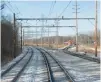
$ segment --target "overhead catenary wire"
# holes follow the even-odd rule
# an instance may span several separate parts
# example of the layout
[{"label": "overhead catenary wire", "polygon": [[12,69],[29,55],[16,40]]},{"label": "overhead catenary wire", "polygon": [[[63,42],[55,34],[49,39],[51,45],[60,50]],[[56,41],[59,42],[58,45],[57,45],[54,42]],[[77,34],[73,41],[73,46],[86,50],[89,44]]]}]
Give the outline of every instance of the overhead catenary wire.
[{"label": "overhead catenary wire", "polygon": [[15,7],[13,7],[11,3],[9,2],[11,1],[7,1],[7,2],[11,8],[12,9],[14,9],[12,10],[18,14],[21,14],[22,15],[17,6],[14,4]]},{"label": "overhead catenary wire", "polygon": [[15,12],[17,12],[15,8],[14,10],[14,8],[11,4],[10,1],[7,1],[7,2],[9,6],[10,8],[11,6],[11,9]]},{"label": "overhead catenary wire", "polygon": [[60,17],[66,10],[69,6],[72,1],[73,0],[69,1],[69,2],[65,8],[63,10],[58,17]]},{"label": "overhead catenary wire", "polygon": [[95,26],[89,19],[88,21],[94,26]]},{"label": "overhead catenary wire", "polygon": [[[63,10],[58,17],[60,17],[66,10],[69,6],[72,0],[70,1],[69,2],[65,8]],[[57,45],[57,50],[58,48],[58,44]],[[74,30],[73,27],[72,29]],[[58,43],[58,41],[56,42]],[[57,31],[58,33],[58,30]]]},{"label": "overhead catenary wire", "polygon": [[14,11],[5,3],[5,5],[12,13],[16,13],[14,12],[12,12]]},{"label": "overhead catenary wire", "polygon": [[52,1],[51,5],[48,16],[50,15],[53,3]]},{"label": "overhead catenary wire", "polygon": [[[56,0],[54,1],[52,1],[49,11],[47,18],[50,17],[53,11],[54,7],[56,3]],[[44,33],[45,32],[47,31],[45,30],[43,26]],[[47,19],[45,24],[47,25]],[[49,35],[49,33],[47,34]],[[48,36],[48,37],[49,37],[50,36]],[[49,42],[49,41],[48,40],[48,42]]]},{"label": "overhead catenary wire", "polygon": [[[11,12],[17,14],[15,15],[19,14],[21,12],[19,11],[18,10],[19,13],[16,12],[18,11],[15,11],[19,9],[14,9],[15,8],[11,5],[10,1],[2,1],[4,2],[4,6],[6,6],[10,11]],[[17,15],[17,17],[18,17],[18,16]]]},{"label": "overhead catenary wire", "polygon": [[50,16],[51,15],[53,10],[56,3],[56,0],[52,2],[50,9],[48,16]]}]

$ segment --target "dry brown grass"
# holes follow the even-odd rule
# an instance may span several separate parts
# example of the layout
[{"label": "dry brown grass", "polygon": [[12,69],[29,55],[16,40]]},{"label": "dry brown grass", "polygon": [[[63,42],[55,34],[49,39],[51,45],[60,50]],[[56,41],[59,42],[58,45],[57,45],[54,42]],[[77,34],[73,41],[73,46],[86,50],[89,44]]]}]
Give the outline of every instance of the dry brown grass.
[{"label": "dry brown grass", "polygon": [[[87,46],[89,45],[80,45],[79,47],[79,51],[91,53],[95,53],[94,49],[93,51],[94,47],[93,45]],[[33,46],[37,45],[32,43],[34,42],[28,42],[24,44],[28,45],[32,46],[33,44]],[[58,48],[62,48],[66,46],[66,44],[61,44],[63,45],[58,45]],[[51,44],[52,49],[53,48],[57,48],[57,45],[55,44]],[[43,47],[48,47],[48,44],[43,44]],[[100,49],[100,46],[98,46],[98,54],[101,50]],[[42,44],[38,44],[38,46],[42,46]]]}]

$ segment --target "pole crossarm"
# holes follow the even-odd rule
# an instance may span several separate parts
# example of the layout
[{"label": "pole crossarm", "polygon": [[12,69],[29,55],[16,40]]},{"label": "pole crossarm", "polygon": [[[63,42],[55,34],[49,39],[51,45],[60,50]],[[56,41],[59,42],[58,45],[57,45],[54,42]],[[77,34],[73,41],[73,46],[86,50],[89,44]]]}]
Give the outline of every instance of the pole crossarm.
[{"label": "pole crossarm", "polygon": [[[58,27],[56,26],[52,25],[54,26],[21,26],[25,28],[28,27],[42,27],[49,28],[47,27],[51,28]],[[77,27],[75,26],[57,26],[60,27]]]},{"label": "pole crossarm", "polygon": [[[76,20],[76,19],[76,18],[16,18],[16,20]],[[81,20],[95,20],[95,18],[77,18],[78,19]]]}]

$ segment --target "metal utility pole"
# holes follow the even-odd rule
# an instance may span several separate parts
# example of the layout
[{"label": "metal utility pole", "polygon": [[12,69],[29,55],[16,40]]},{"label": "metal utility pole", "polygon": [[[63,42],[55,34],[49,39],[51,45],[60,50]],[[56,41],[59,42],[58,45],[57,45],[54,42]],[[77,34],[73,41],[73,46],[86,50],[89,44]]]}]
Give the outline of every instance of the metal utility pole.
[{"label": "metal utility pole", "polygon": [[35,39],[33,34],[30,35],[33,37],[32,42],[33,46],[36,42],[36,36]]},{"label": "metal utility pole", "polygon": [[[44,20],[42,20],[42,24],[41,35],[41,47],[43,47],[43,32],[44,24]],[[43,14],[42,17],[43,19]]]},{"label": "metal utility pole", "polygon": [[[44,21],[42,19],[42,23],[41,34],[41,47],[43,47],[43,35],[42,32],[43,34],[43,29],[44,23],[43,25]],[[43,19],[43,14],[42,17]]]},{"label": "metal utility pole", "polygon": [[78,15],[78,7],[77,0],[75,2],[75,6],[74,4],[75,8],[72,9],[75,9],[75,13],[74,11],[75,15],[75,21],[76,29],[75,32],[76,30],[76,35],[75,39],[76,43],[75,41],[76,45],[76,52],[78,52],[78,18],[79,20]]},{"label": "metal utility pole", "polygon": [[59,44],[58,38],[59,34],[58,36],[58,20],[57,23],[57,50],[58,48],[58,42]]},{"label": "metal utility pole", "polygon": [[15,13],[13,13],[14,23],[14,35],[13,33],[14,38],[13,42],[14,46],[13,48],[14,50],[13,51],[13,55],[15,59],[16,55],[16,32],[15,34],[16,30],[16,22],[15,17]]},{"label": "metal utility pole", "polygon": [[23,47],[24,45],[24,28],[23,30]]},{"label": "metal utility pole", "polygon": [[21,53],[22,51],[22,23],[21,25]]},{"label": "metal utility pole", "polygon": [[42,27],[41,29],[41,38],[40,36],[41,42],[40,43],[42,48]]},{"label": "metal utility pole", "polygon": [[78,17],[77,12],[78,14],[77,8],[78,10],[77,5],[77,0],[76,1],[76,13],[75,11],[76,15],[76,52],[78,52],[78,18],[77,20]]},{"label": "metal utility pole", "polygon": [[49,26],[48,28],[48,47],[50,47],[50,43],[49,34]]},{"label": "metal utility pole", "polygon": [[97,22],[98,24],[97,17],[98,16],[97,13],[98,13],[97,8],[97,0],[96,1],[96,7],[95,20],[95,57],[97,57]]},{"label": "metal utility pole", "polygon": [[63,42],[63,48],[64,46],[64,35],[62,39],[63,40],[62,44]]},{"label": "metal utility pole", "polygon": [[56,40],[57,44],[56,42],[57,48],[58,51],[58,20],[56,20],[56,26],[57,24],[56,31]]},{"label": "metal utility pole", "polygon": [[[37,45],[37,26],[36,28],[36,47]],[[36,27],[37,25],[37,20],[36,22]]]}]

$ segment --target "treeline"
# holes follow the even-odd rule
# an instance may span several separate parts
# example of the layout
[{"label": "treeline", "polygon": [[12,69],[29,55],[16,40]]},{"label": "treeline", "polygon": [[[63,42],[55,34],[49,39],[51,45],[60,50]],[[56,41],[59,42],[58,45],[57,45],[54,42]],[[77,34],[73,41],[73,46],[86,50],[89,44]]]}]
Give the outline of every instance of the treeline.
[{"label": "treeline", "polygon": [[20,52],[20,48],[18,39],[19,35],[18,37],[18,31],[16,31],[13,25],[14,24],[10,22],[12,21],[7,20],[6,18],[2,16],[1,19],[1,62],[8,62],[8,61],[13,59],[15,55],[15,58]]},{"label": "treeline", "polygon": [[[79,33],[78,38],[78,43],[81,44],[90,45],[94,45],[94,32],[91,32],[87,33],[84,34],[83,32],[83,34]],[[76,40],[75,36],[58,36],[58,44],[61,45],[65,42],[69,41],[70,40],[74,41],[75,44],[75,38]],[[51,36],[50,35],[49,40],[50,45],[56,44],[57,40],[57,37],[55,36]],[[43,44],[48,44],[48,37],[43,37],[42,40]],[[99,34],[97,36],[98,46],[100,46],[100,31],[99,29],[97,33]],[[34,42],[35,45],[36,41],[39,45],[41,42],[41,38],[40,38],[36,40],[34,40],[36,39],[32,40],[32,44]],[[27,42],[31,42],[31,40],[27,40]]]}]

